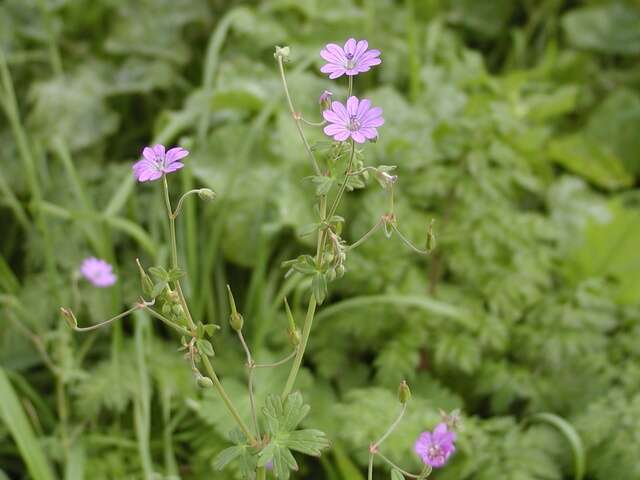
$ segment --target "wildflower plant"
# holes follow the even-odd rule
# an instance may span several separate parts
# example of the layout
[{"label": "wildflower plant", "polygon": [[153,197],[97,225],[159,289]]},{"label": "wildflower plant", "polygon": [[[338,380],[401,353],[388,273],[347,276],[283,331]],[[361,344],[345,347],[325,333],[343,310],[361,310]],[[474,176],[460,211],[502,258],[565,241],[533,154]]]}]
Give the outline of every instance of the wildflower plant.
[{"label": "wildflower plant", "polygon": [[[305,228],[303,234],[316,237],[315,253],[302,255],[284,262],[285,276],[298,275],[310,288],[306,314],[300,330],[285,297],[284,308],[288,321],[288,333],[291,352],[276,362],[258,363],[243,334],[245,320],[238,308],[231,288],[227,285],[230,314],[228,321],[244,351],[250,419],[245,419],[220,380],[211,339],[220,326],[194,318],[181,284],[187,272],[179,265],[176,230],[176,224],[185,201],[195,195],[204,200],[214,200],[215,194],[211,189],[192,189],[182,194],[174,205],[171,200],[169,176],[185,166],[189,152],[180,146],[168,148],[161,144],[145,147],[133,168],[134,177],[139,183],[159,182],[168,225],[170,245],[170,265],[146,268],[137,260],[143,294],[129,310],[97,324],[81,328],[71,308],[61,308],[62,315],[76,332],[94,330],[141,310],[168,326],[181,336],[180,348],[198,386],[204,389],[215,389],[237,427],[229,436],[234,445],[220,452],[214,461],[214,468],[221,469],[236,461],[243,478],[264,480],[268,469],[279,479],[288,479],[298,466],[292,451],[318,457],[330,444],[323,431],[299,427],[311,409],[295,386],[310,338],[317,309],[327,300],[330,283],[346,275],[349,253],[382,229],[388,238],[395,237],[418,254],[428,254],[434,247],[433,223],[427,226],[425,249],[414,245],[401,231],[394,209],[394,196],[398,178],[392,165],[371,166],[365,163],[366,144],[377,141],[380,127],[385,123],[382,109],[375,105],[375,100],[357,97],[353,78],[382,63],[379,50],[370,50],[367,40],[348,39],[344,46],[329,44],[319,53],[328,63],[320,69],[332,80],[347,75],[347,96],[343,102],[327,89],[319,95],[323,121],[309,122],[295,108],[286,78],[285,65],[290,59],[290,47],[277,47],[274,55],[291,115],[313,170],[313,175],[307,179],[314,189],[316,221]],[[425,464],[421,473],[412,474],[395,465],[381,453],[380,446],[402,420],[410,397],[409,387],[402,381],[399,392],[401,411],[396,420],[378,440],[371,444],[368,477],[372,479],[374,458],[378,456],[391,466],[393,478],[426,478],[433,468],[442,467],[454,451],[455,434],[452,425],[440,423],[433,432],[422,433],[414,448]],[[346,220],[340,214],[341,202],[349,192],[366,187],[374,179],[388,199],[387,206],[378,219],[362,237],[352,242],[342,237]],[[288,366],[290,370],[281,392],[274,392],[259,406],[254,393],[255,375],[262,369]],[[82,265],[81,274],[97,287],[105,287],[117,282],[111,266],[102,260],[90,257]],[[320,128],[333,140],[329,148],[311,144],[304,133],[307,127]]]}]

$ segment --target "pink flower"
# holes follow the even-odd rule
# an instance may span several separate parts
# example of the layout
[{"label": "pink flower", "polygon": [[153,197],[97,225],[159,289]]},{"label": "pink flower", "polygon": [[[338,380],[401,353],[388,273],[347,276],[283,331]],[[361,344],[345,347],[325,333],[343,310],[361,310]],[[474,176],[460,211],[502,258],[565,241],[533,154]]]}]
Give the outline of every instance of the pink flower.
[{"label": "pink flower", "polygon": [[114,284],[117,278],[113,271],[113,269],[111,265],[105,261],[94,257],[89,257],[82,262],[80,269],[80,273],[91,283],[95,286],[101,288],[108,287]]},{"label": "pink flower", "polygon": [[351,76],[370,70],[371,67],[381,63],[380,54],[380,50],[368,50],[368,42],[364,40],[357,41],[351,37],[343,47],[333,43],[327,44],[325,48],[320,52],[321,57],[329,63],[321,67],[321,72],[328,73],[330,79],[335,79],[345,74]]},{"label": "pink flower", "polygon": [[415,451],[422,459],[424,463],[434,468],[440,468],[445,464],[450,456],[455,450],[454,442],[456,438],[455,432],[448,430],[446,423],[441,423],[436,426],[433,432],[423,432],[418,439],[415,445]]},{"label": "pink flower", "polygon": [[367,99],[359,100],[356,96],[351,96],[347,101],[346,107],[341,103],[336,101],[332,102],[331,109],[323,111],[323,117],[329,124],[324,129],[325,134],[331,136],[337,141],[344,141],[350,137],[357,143],[364,143],[366,139],[375,139],[378,135],[377,128],[385,123],[382,117],[382,109],[378,107],[371,108],[371,102]]},{"label": "pink flower", "polygon": [[152,181],[159,179],[165,174],[180,170],[184,165],[180,160],[188,155],[188,151],[180,147],[176,147],[169,149],[165,154],[165,146],[158,144],[151,147],[145,147],[142,152],[143,158],[133,165],[134,175],[139,182]]}]

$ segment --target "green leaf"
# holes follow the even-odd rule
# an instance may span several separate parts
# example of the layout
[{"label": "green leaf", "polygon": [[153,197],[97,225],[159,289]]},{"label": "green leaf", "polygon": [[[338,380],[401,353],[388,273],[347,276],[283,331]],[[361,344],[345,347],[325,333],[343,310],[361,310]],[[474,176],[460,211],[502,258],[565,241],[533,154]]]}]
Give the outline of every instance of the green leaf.
[{"label": "green leaf", "polygon": [[320,456],[323,449],[329,448],[330,445],[326,436],[322,431],[314,429],[305,429],[291,432],[287,441],[287,446],[292,450],[297,451],[312,456]]},{"label": "green leaf", "polygon": [[225,468],[229,463],[237,458],[243,454],[246,447],[244,446],[232,446],[220,452],[215,458],[213,462],[214,469],[221,470]]},{"label": "green leaf", "polygon": [[308,415],[310,407],[304,404],[302,396],[299,392],[294,392],[283,403],[279,395],[271,395],[266,399],[263,411],[267,424],[267,428],[271,438],[269,445],[260,452],[258,466],[265,466],[269,461],[273,461],[274,469],[278,478],[289,479],[290,471],[299,469],[290,450],[298,451],[308,455],[319,456],[322,450],[329,447],[329,443],[324,433],[318,430],[296,430],[297,425]]},{"label": "green leaf", "polygon": [[611,152],[606,150],[602,144],[594,141],[582,134],[573,134],[551,142],[549,152],[552,158],[563,166],[600,186],[610,189],[614,189],[631,186],[633,182],[633,177],[625,168],[620,159]]},{"label": "green leaf", "polygon": [[186,275],[186,272],[182,270],[179,268],[173,268],[167,272],[167,280],[172,282],[178,280]]},{"label": "green leaf", "polygon": [[56,478],[46,457],[36,437],[24,411],[20,403],[19,399],[8,378],[4,370],[0,366],[0,417],[8,429],[17,445],[31,477],[35,480],[53,480]]},{"label": "green leaf", "polygon": [[148,269],[148,270],[151,274],[160,280],[168,282],[169,280],[170,282],[169,272],[167,272],[167,270],[162,267],[153,266]]},{"label": "green leaf", "polygon": [[200,338],[196,340],[196,344],[200,353],[209,356],[214,356],[214,350],[212,344],[207,340]]},{"label": "green leaf", "polygon": [[326,278],[324,274],[320,272],[316,272],[312,279],[312,290],[316,300],[319,305],[323,303],[327,295],[327,282]]},{"label": "green leaf", "polygon": [[162,294],[162,293],[165,289],[167,287],[167,283],[166,281],[162,281],[155,284],[154,284],[153,288],[150,293],[151,297],[155,298]]},{"label": "green leaf", "polygon": [[613,2],[600,6],[590,6],[571,10],[562,18],[562,24],[570,43],[577,47],[609,54],[634,55],[640,53],[640,13],[636,7],[626,6],[620,2]]},{"label": "green leaf", "polygon": [[315,193],[319,196],[328,194],[332,187],[335,183],[335,179],[331,177],[322,175],[317,175],[315,176],[309,177],[316,188]]},{"label": "green leaf", "polygon": [[570,254],[568,261],[569,275],[576,281],[592,277],[610,277],[614,282],[614,295],[616,300],[623,304],[632,304],[640,300],[640,260],[637,253],[637,248],[640,243],[640,208],[624,204],[624,200],[619,198],[610,201],[607,215],[591,221],[585,229],[582,243]]}]

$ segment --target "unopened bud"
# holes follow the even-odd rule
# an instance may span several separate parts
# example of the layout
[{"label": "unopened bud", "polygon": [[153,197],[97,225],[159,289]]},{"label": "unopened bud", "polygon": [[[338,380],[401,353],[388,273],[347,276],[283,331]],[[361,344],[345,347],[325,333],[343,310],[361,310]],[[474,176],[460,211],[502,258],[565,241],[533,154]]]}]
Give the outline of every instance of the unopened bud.
[{"label": "unopened bud", "polygon": [[178,293],[174,290],[168,290],[167,295],[168,300],[173,303],[177,305],[180,301],[180,297]]},{"label": "unopened bud", "polygon": [[198,374],[196,378],[196,381],[199,387],[206,389],[207,388],[212,388],[213,386],[213,381],[208,377]]},{"label": "unopened bud", "polygon": [[398,398],[401,404],[406,404],[411,397],[411,392],[409,387],[407,383],[403,380],[400,384],[398,391]]},{"label": "unopened bud", "polygon": [[290,53],[290,47],[286,46],[281,47],[276,45],[275,50],[274,57],[277,61],[280,57],[285,64],[289,61]]},{"label": "unopened bud", "polygon": [[298,345],[300,345],[301,340],[301,336],[300,331],[296,328],[297,329],[292,329],[288,330],[288,335],[291,343],[294,347],[298,347]]},{"label": "unopened bud", "polygon": [[78,325],[77,326],[77,321],[72,311],[69,309],[62,307],[60,307],[60,311],[63,317],[72,329],[76,329]]},{"label": "unopened bud", "polygon": [[172,305],[169,303],[164,303],[161,310],[164,316],[170,316],[172,312]]},{"label": "unopened bud", "polygon": [[153,291],[154,286],[153,282],[142,266],[138,258],[136,258],[136,263],[138,267],[140,273],[142,290],[146,295],[151,295]]},{"label": "unopened bud", "polygon": [[232,328],[236,331],[242,330],[243,324],[243,318],[241,314],[237,310],[234,297],[229,285],[227,285],[228,296],[230,305],[231,311],[229,322]]},{"label": "unopened bud", "polygon": [[198,195],[200,199],[208,201],[215,199],[216,195],[216,193],[212,190],[208,188],[203,188],[198,190]]},{"label": "unopened bud", "polygon": [[428,252],[431,252],[436,246],[436,240],[434,232],[433,234],[433,229],[434,221],[436,221],[432,219],[430,223],[428,228],[427,235],[426,248]]},{"label": "unopened bud", "polygon": [[332,99],[331,101],[331,99],[333,94],[331,91],[325,90],[324,90],[320,96],[318,101],[320,105],[322,110],[327,110],[331,108]]}]

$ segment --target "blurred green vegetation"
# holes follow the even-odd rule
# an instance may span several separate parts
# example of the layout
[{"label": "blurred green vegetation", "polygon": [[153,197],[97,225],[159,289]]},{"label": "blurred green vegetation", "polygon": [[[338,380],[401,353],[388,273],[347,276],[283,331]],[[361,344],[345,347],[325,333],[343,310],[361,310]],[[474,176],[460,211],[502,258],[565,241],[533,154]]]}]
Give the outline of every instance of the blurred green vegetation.
[{"label": "blurred green vegetation", "polygon": [[[364,147],[367,164],[398,165],[397,210],[401,226],[415,242],[422,245],[428,221],[435,217],[438,248],[428,259],[414,255],[380,233],[350,255],[347,274],[331,288],[329,301],[320,311],[299,385],[313,410],[304,423],[327,431],[333,447],[319,462],[303,462],[299,478],[361,480],[369,444],[396,415],[395,388],[405,378],[414,392],[406,420],[384,445],[389,458],[418,468],[412,448],[418,433],[436,424],[438,408],[464,410],[466,427],[450,465],[432,476],[438,480],[550,480],[576,478],[574,453],[561,425],[531,420],[534,414],[550,411],[569,422],[582,439],[589,480],[637,480],[640,476],[640,194],[640,9],[637,3],[611,0],[271,0],[257,3],[204,0],[3,0],[0,11],[0,478],[67,479],[234,479],[234,471],[213,472],[212,460],[226,445],[231,424],[215,396],[199,392],[171,332],[142,315],[91,334],[73,334],[57,314],[59,305],[73,305],[86,324],[107,318],[137,298],[136,256],[146,264],[168,264],[166,231],[158,185],[134,185],[130,167],[144,145],[157,141],[190,149],[186,168],[170,178],[173,191],[206,185],[220,195],[211,205],[188,201],[178,223],[182,262],[189,274],[187,289],[197,317],[224,326],[214,345],[225,385],[247,413],[241,349],[229,331],[224,285],[231,283],[244,316],[249,341],[259,358],[276,359],[287,349],[282,298],[286,293],[297,317],[301,319],[309,285],[284,278],[280,263],[312,248],[296,231],[314,221],[312,186],[301,180],[312,173],[284,102],[272,54],[274,45],[291,45],[290,84],[299,109],[310,119],[319,118],[318,95],[324,88],[345,95],[345,82],[331,82],[319,73],[321,46],[355,36],[382,50],[383,65],[357,78],[356,92],[383,107],[386,121],[377,144]],[[348,219],[345,235],[352,242],[370,228],[384,210],[385,195],[376,186],[350,194],[341,214]],[[116,264],[118,287],[99,291],[73,279],[80,261],[93,254]],[[257,375],[257,397],[284,384],[286,369]],[[325,140],[320,130],[308,129],[314,143]]]}]

